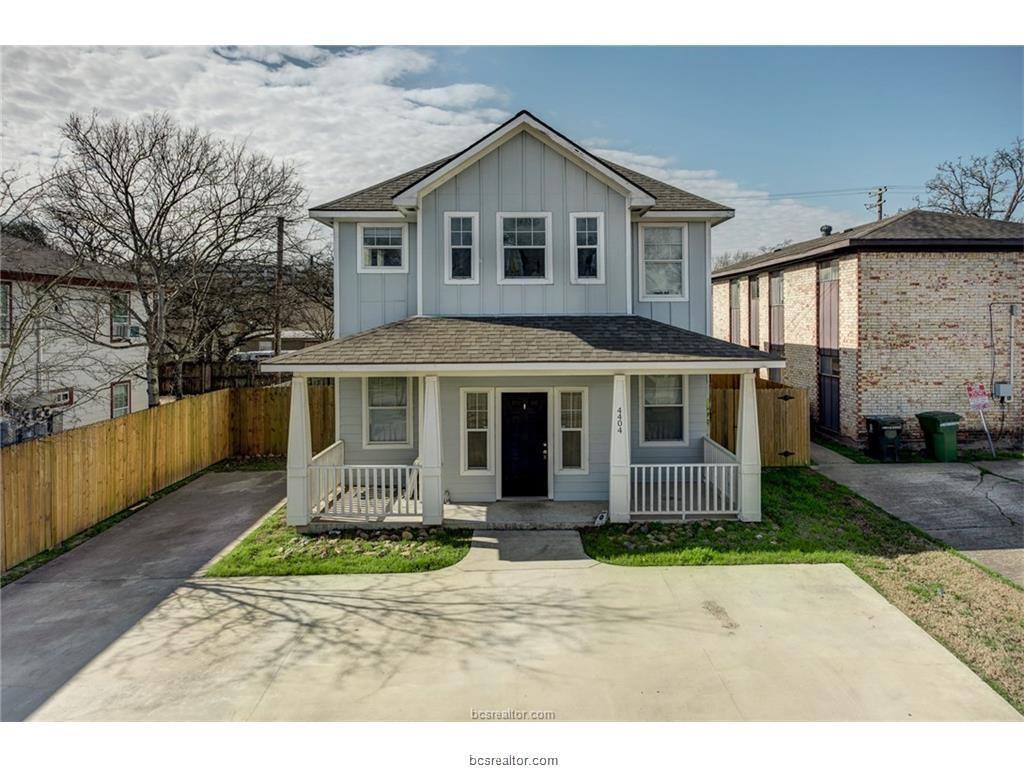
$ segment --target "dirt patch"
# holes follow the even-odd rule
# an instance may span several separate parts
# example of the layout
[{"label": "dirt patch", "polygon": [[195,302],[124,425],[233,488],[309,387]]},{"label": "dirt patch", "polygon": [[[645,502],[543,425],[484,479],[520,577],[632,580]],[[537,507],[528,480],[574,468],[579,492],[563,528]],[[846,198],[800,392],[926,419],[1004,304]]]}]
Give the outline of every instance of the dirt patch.
[{"label": "dirt patch", "polygon": [[963,660],[991,684],[998,688],[1020,709],[1024,703],[1024,592],[991,576],[952,552],[935,550],[883,558],[871,557],[859,558],[853,567],[891,602]]}]

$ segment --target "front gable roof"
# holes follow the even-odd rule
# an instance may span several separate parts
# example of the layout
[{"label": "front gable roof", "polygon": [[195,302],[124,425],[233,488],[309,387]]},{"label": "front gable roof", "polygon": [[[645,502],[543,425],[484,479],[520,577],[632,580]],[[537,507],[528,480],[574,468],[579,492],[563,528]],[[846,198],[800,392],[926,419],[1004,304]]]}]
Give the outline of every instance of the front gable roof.
[{"label": "front gable roof", "polygon": [[415,207],[419,193],[437,186],[520,132],[526,131],[543,141],[590,172],[622,189],[628,196],[631,206],[656,211],[708,211],[728,217],[733,209],[698,196],[633,170],[600,158],[577,144],[527,111],[522,110],[503,124],[461,151],[311,209],[311,215],[329,215],[336,212],[386,212],[399,214],[403,208]]}]

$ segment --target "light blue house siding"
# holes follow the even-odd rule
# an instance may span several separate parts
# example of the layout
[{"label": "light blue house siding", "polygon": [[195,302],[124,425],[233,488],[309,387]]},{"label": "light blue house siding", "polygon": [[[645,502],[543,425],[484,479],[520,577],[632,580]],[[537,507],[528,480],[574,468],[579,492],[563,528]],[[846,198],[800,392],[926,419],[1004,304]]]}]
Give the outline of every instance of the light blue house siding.
[{"label": "light blue house siding", "polygon": [[[461,388],[509,388],[545,390],[560,387],[587,387],[589,472],[585,474],[554,474],[555,500],[602,500],[608,498],[612,379],[606,376],[561,376],[557,377],[441,377],[440,382],[440,402],[442,417],[443,485],[453,502],[483,502],[496,500],[498,465],[494,475],[461,475],[460,428]],[[412,384],[413,447],[396,449],[363,448],[363,422],[362,379],[341,377],[338,381],[338,434],[345,444],[346,464],[412,464],[418,454],[418,380],[414,378]],[[690,376],[688,388],[688,446],[657,447],[639,445],[639,376],[633,376],[630,399],[631,453],[633,463],[686,463],[703,461],[702,437],[706,434],[708,376]],[[558,429],[554,402],[552,398],[549,402],[549,414],[554,429]],[[500,399],[495,395],[494,420],[501,419]],[[498,455],[496,422],[491,426]],[[556,460],[555,448],[552,443],[549,448],[552,463]]]},{"label": "light blue house siding", "polygon": [[[690,221],[685,223],[687,231],[688,267],[687,273],[688,285],[688,298],[684,301],[641,301],[641,278],[639,261],[640,233],[641,224],[634,222],[632,226],[633,314],[707,335],[708,297],[707,247],[706,226],[703,221]],[[661,219],[650,223],[667,223]]]},{"label": "light blue house siding", "polygon": [[[427,257],[423,266],[423,312],[428,315],[551,314],[621,314],[627,311],[625,280],[626,222],[625,197],[534,137],[524,133],[509,140],[428,195],[422,201],[423,250]],[[551,212],[552,284],[498,285],[498,263],[497,212]],[[448,285],[444,279],[444,212],[479,212],[479,283],[474,285]],[[569,214],[575,212],[604,212],[605,278],[603,285],[571,285]]]},{"label": "light blue house siding", "polygon": [[[409,273],[357,273],[358,246],[357,241],[357,224],[352,222],[336,223],[335,243],[336,259],[334,275],[337,304],[335,314],[336,338],[415,315],[417,306],[416,223],[407,223],[407,259],[409,263]],[[406,222],[396,221],[369,221],[366,223],[394,224]]]}]

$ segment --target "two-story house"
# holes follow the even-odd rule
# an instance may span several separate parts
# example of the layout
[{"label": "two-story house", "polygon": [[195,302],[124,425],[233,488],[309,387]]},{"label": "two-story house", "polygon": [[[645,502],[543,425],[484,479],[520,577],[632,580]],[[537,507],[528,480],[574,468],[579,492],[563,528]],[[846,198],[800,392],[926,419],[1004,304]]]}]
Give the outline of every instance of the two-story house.
[{"label": "two-story house", "polygon": [[[419,519],[425,524],[442,524],[447,504],[529,499],[541,502],[598,502],[615,522],[651,515],[717,514],[760,519],[760,467],[753,369],[782,367],[781,357],[709,337],[712,228],[733,216],[733,210],[595,156],[524,110],[467,148],[455,154],[310,210],[313,218],[332,228],[334,240],[335,340],[277,357],[262,368],[293,374],[288,466],[288,521],[301,526],[317,521]],[[708,374],[742,374],[737,453],[731,454],[708,437]],[[307,377],[336,377],[336,443],[311,456]]]},{"label": "two-story house", "polygon": [[4,387],[0,417],[0,443],[5,445],[95,423],[145,409],[148,405],[145,375],[148,348],[136,318],[142,312],[141,299],[132,276],[117,268],[84,263],[54,249],[4,233],[0,242],[0,363]]}]

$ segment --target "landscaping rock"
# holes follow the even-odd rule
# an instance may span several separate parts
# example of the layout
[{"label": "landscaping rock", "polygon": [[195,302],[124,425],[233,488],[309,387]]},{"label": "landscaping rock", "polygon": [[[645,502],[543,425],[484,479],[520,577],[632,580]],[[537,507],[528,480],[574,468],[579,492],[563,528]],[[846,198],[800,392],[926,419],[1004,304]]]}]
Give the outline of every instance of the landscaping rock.
[{"label": "landscaping rock", "polygon": [[724,533],[725,529],[721,526],[717,526],[714,530],[715,533]]}]

